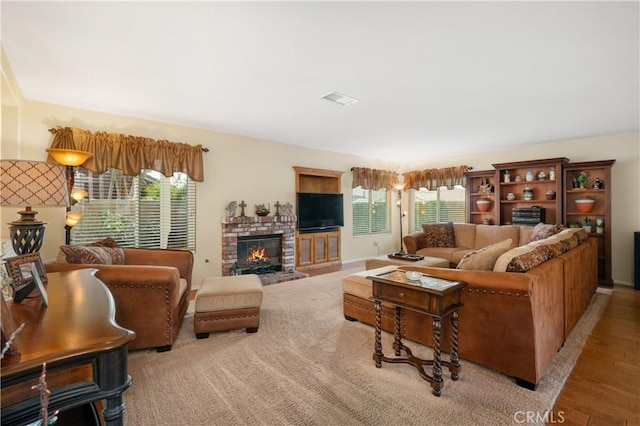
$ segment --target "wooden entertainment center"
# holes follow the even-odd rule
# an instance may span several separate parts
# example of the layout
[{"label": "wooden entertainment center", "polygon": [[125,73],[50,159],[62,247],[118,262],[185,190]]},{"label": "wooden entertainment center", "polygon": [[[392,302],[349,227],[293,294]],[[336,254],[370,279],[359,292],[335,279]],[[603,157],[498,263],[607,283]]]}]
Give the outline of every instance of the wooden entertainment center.
[{"label": "wooden entertainment center", "polygon": [[[303,270],[341,264],[341,232],[339,227],[328,231],[302,233],[296,228],[296,269]],[[302,192],[325,193],[341,193],[341,180],[342,172],[327,170],[294,166],[295,174],[295,193]]]}]

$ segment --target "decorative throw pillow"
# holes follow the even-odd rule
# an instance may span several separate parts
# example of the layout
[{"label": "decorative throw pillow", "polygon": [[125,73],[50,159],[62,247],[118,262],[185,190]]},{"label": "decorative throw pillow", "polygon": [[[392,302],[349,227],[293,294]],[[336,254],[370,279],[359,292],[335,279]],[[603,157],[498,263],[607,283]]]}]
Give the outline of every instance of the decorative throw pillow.
[{"label": "decorative throw pillow", "polygon": [[478,270],[489,271],[493,270],[494,265],[496,261],[501,255],[509,250],[512,243],[512,239],[507,239],[502,241],[479,249],[466,254],[457,265],[457,269],[470,270]]},{"label": "decorative throw pillow", "polygon": [[453,222],[449,222],[447,223],[434,223],[424,224],[423,228],[425,235],[426,247],[455,247],[455,238]]},{"label": "decorative throw pillow", "polygon": [[60,247],[61,252],[65,255],[67,263],[84,264],[124,264],[124,254],[123,249],[118,248],[72,245],[74,246],[64,245]]},{"label": "decorative throw pillow", "polygon": [[585,241],[589,238],[589,236],[587,232],[582,228],[580,228],[573,234],[577,237],[578,241],[578,245],[582,244]]},{"label": "decorative throw pillow", "polygon": [[566,229],[553,236],[549,237],[549,241],[555,241],[560,242],[563,246],[563,252],[566,252],[578,246],[578,238],[574,234],[570,229]]},{"label": "decorative throw pillow", "polygon": [[107,238],[90,243],[84,245],[87,246],[106,247],[111,248],[118,248],[119,246],[117,242],[112,238],[110,237],[105,237]]},{"label": "decorative throw pillow", "polygon": [[525,272],[543,263],[552,258],[552,253],[547,245],[540,245],[535,247],[531,250],[518,256],[513,257],[507,266],[506,271],[509,272]]},{"label": "decorative throw pillow", "polygon": [[556,257],[566,252],[565,246],[562,242],[557,239],[553,239],[558,235],[553,235],[547,238],[529,243],[533,246],[545,245],[549,249],[550,253],[550,258]]},{"label": "decorative throw pillow", "polygon": [[[549,254],[549,249],[543,245],[538,247],[534,244],[527,244],[525,245],[516,247],[502,254],[496,261],[494,265],[493,271],[501,272],[512,271],[519,268],[515,265],[519,265],[521,267],[525,264],[531,265],[534,263],[529,261],[529,259],[534,258],[548,260]],[[535,251],[536,253],[530,254]]]},{"label": "decorative throw pillow", "polygon": [[547,224],[540,222],[533,229],[530,234],[528,243],[546,238],[547,238],[560,232],[563,228],[563,224]]}]

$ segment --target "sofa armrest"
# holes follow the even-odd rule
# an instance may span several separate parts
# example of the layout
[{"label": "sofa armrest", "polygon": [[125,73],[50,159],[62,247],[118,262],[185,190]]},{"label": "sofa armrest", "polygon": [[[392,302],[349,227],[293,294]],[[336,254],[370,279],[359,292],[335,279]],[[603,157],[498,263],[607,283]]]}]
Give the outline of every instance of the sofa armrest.
[{"label": "sofa armrest", "polygon": [[407,253],[414,254],[419,250],[426,247],[426,236],[423,230],[418,230],[404,236],[403,241],[406,248]]}]

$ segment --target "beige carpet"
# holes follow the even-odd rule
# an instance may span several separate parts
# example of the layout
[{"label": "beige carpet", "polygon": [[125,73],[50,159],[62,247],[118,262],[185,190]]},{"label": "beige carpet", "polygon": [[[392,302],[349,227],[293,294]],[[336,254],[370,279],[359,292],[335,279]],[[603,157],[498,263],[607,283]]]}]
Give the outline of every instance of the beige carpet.
[{"label": "beige carpet", "polygon": [[[358,270],[351,270],[263,287],[265,293],[260,330],[255,334],[247,334],[243,331],[213,333],[209,339],[195,340],[192,316],[187,317],[172,352],[160,353],[148,350],[132,352],[129,357],[129,371],[134,383],[125,394],[125,420],[128,425],[462,425],[496,425],[523,424],[513,419],[516,412],[531,411],[543,414],[552,407],[558,393],[571,370],[593,326],[600,316],[609,298],[607,294],[597,293],[588,310],[574,330],[535,392],[517,386],[511,378],[462,360],[461,380],[454,382],[446,374],[443,395],[439,398],[432,395],[430,385],[420,378],[413,367],[403,364],[383,364],[381,369],[376,369],[372,359],[374,328],[362,324],[345,321],[342,312],[341,277]],[[416,355],[431,358],[432,350],[407,340]],[[392,337],[385,333],[383,343],[389,355]],[[461,315],[460,327],[466,319]]]}]

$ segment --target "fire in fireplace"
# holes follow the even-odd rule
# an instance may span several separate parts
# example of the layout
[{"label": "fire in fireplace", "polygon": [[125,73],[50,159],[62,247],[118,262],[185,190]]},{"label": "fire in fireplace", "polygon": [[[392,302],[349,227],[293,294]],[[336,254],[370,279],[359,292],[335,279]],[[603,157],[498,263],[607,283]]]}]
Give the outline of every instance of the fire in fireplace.
[{"label": "fire in fireplace", "polygon": [[237,260],[236,274],[247,274],[252,273],[259,274],[263,274],[282,270],[282,237],[279,233],[272,235],[266,235],[239,237],[237,247]]}]

